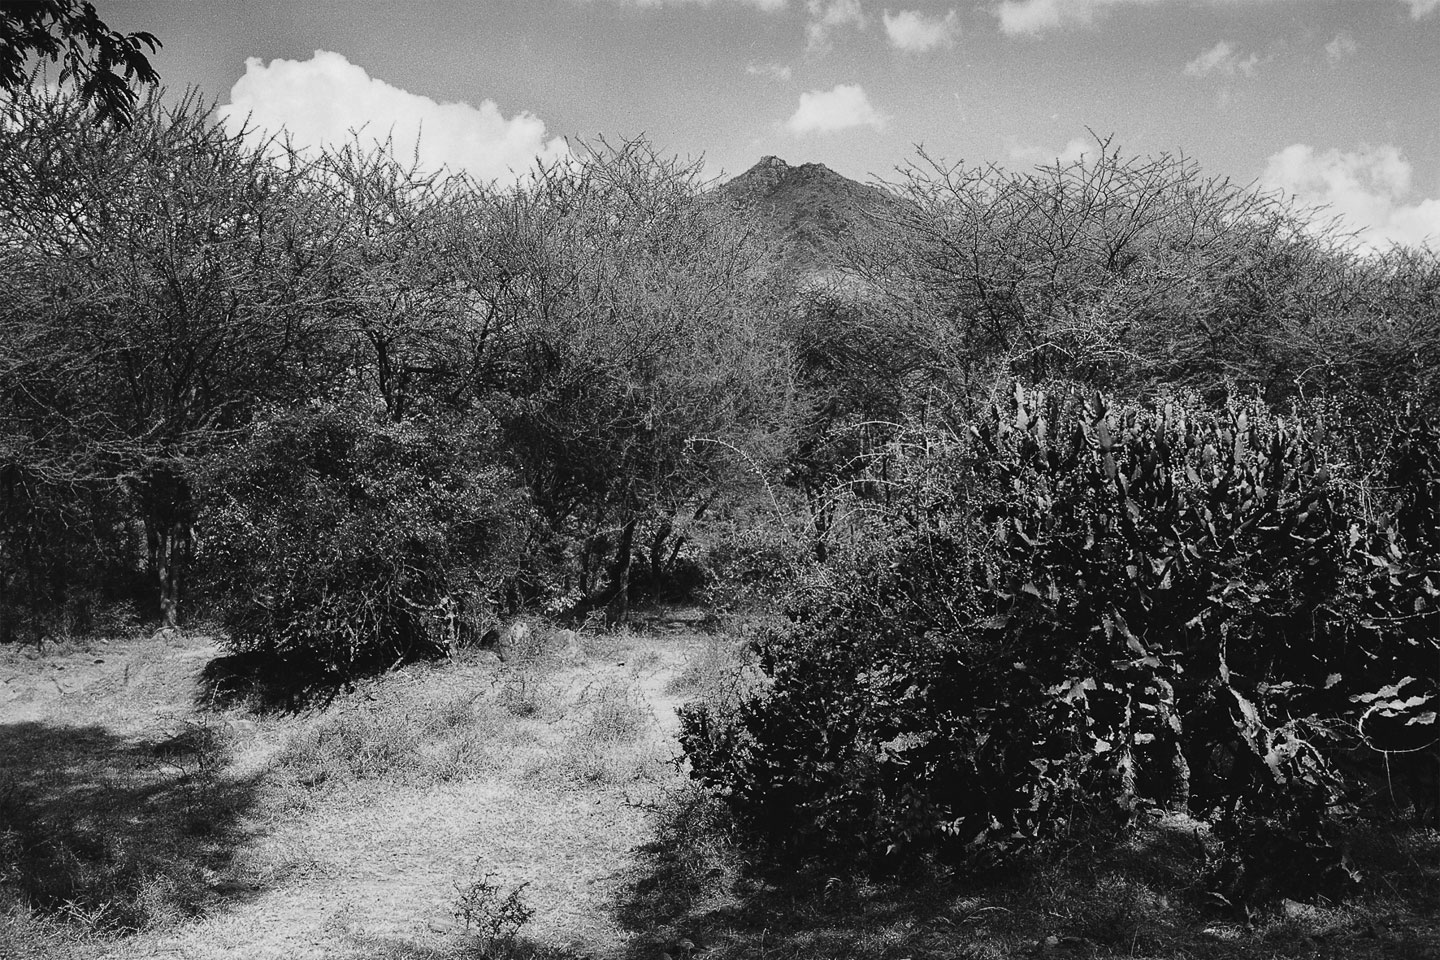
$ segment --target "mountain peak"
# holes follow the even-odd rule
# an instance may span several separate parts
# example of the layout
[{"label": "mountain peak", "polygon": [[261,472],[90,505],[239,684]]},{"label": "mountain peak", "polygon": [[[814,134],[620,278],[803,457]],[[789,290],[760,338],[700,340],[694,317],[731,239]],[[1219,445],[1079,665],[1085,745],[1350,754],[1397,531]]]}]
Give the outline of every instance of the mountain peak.
[{"label": "mountain peak", "polygon": [[801,269],[825,268],[836,265],[840,240],[867,226],[895,205],[895,198],[882,190],[850,180],[818,162],[792,166],[778,156],[766,155],[750,169],[720,186],[718,191],[757,219],[769,234],[782,243],[788,260]]},{"label": "mountain peak", "polygon": [[747,171],[733,178],[727,185],[752,181],[772,183],[784,178],[797,177],[807,178],[820,177],[831,177],[859,186],[821,163],[809,162],[798,165],[791,165],[782,158],[774,155],[766,155]]}]

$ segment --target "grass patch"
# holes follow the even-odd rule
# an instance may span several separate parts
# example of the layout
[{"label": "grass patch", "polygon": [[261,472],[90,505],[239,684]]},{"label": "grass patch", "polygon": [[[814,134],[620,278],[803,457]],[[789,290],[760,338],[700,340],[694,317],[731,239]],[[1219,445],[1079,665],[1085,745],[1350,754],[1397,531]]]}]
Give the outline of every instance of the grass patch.
[{"label": "grass patch", "polygon": [[508,718],[475,693],[459,693],[429,706],[396,696],[368,698],[363,694],[346,698],[313,717],[280,748],[272,762],[275,770],[307,791],[315,792],[362,782],[422,785],[460,780],[483,773],[491,767],[493,745]]},{"label": "grass patch", "polygon": [[746,661],[744,645],[725,637],[709,637],[697,653],[689,659],[670,679],[666,685],[666,693],[693,699],[716,699],[726,696],[737,681]]},{"label": "grass patch", "polygon": [[622,681],[609,680],[586,685],[576,703],[584,712],[577,739],[583,746],[601,748],[633,745],[656,728],[656,720],[653,711],[633,685]]},{"label": "grass patch", "polygon": [[565,741],[559,760],[559,768],[570,782],[592,786],[628,784],[658,779],[664,758],[658,724],[652,709],[631,683],[610,681],[587,685],[577,703],[582,715],[573,724],[573,734]]},{"label": "grass patch", "polygon": [[559,628],[540,620],[521,620],[507,627],[500,643],[499,653],[501,665],[494,678],[496,702],[514,717],[555,719],[562,690],[554,677],[562,661],[583,659],[585,655],[583,638],[577,631]]},{"label": "grass patch", "polygon": [[496,703],[514,717],[535,718],[553,717],[560,693],[558,686],[543,662],[521,661],[506,665],[496,675]]}]

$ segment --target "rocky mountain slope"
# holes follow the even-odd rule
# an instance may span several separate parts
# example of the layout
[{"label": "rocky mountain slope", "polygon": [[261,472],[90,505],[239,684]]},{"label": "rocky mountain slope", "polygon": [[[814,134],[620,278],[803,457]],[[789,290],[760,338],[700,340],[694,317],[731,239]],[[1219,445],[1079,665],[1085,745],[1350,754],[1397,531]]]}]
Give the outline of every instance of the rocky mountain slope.
[{"label": "rocky mountain slope", "polygon": [[851,180],[816,162],[792,166],[776,156],[766,156],[747,171],[722,184],[717,190],[756,217],[765,233],[782,245],[784,260],[802,272],[831,269],[838,265],[841,238],[876,228],[895,218],[900,202],[884,190]]}]

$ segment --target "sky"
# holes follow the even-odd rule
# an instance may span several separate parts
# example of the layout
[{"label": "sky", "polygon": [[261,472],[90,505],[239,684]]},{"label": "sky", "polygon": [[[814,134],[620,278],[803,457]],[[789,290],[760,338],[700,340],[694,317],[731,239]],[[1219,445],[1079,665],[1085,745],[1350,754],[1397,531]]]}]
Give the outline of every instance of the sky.
[{"label": "sky", "polygon": [[917,160],[917,147],[944,161],[1024,167],[1093,154],[1096,135],[1128,155],[1184,154],[1208,174],[1285,192],[1341,215],[1367,245],[1440,243],[1440,0],[629,0],[98,0],[99,15],[118,31],[149,30],[165,44],[152,60],[172,94],[193,86],[216,103],[227,123],[288,132],[301,145],[389,135],[402,154],[502,181],[600,136],[616,141],[643,135],[663,154],[703,160],[710,176],[737,175],[768,154],[795,164],[817,161],[859,181],[895,180],[897,168]]}]

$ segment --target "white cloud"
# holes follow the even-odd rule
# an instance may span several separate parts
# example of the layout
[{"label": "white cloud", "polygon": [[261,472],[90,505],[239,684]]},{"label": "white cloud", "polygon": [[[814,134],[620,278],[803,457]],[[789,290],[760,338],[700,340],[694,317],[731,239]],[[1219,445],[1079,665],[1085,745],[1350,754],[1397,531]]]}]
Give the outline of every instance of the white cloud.
[{"label": "white cloud", "polygon": [[1330,213],[1342,216],[1348,228],[1358,230],[1358,240],[1368,248],[1379,248],[1393,242],[1415,245],[1440,241],[1440,198],[1412,198],[1413,167],[1394,145],[1362,146],[1350,152],[1333,149],[1320,153],[1309,145],[1296,143],[1269,157],[1260,182],[1266,187],[1294,195],[1305,205],[1324,205]]},{"label": "white cloud", "polygon": [[1252,53],[1243,60],[1230,42],[1222,40],[1213,47],[1199,55],[1185,66],[1184,73],[1189,76],[1204,77],[1215,74],[1227,77],[1234,77],[1238,75],[1253,76],[1259,61],[1259,55]]},{"label": "white cloud", "polygon": [[806,30],[808,51],[812,53],[822,53],[829,50],[831,33],[837,29],[848,26],[863,30],[868,21],[858,0],[806,0],[806,8],[810,17]]},{"label": "white cloud", "polygon": [[786,122],[785,126],[792,134],[829,133],[864,126],[882,129],[887,119],[871,105],[863,88],[857,84],[838,84],[829,90],[820,90],[801,93],[796,111]]},{"label": "white cloud", "polygon": [[257,58],[246,60],[246,73],[232,86],[229,103],[219,109],[220,118],[235,128],[247,121],[257,132],[287,130],[296,146],[309,148],[349,142],[356,130],[364,143],[392,139],[396,156],[405,160],[416,155],[425,168],[464,170],[481,180],[510,180],[533,166],[537,158],[549,161],[569,155],[563,139],[547,138],[544,121],[523,111],[507,119],[493,101],[485,100],[477,107],[464,103],[443,103],[403,90],[374,77],[338,53],[317,50],[309,61],[274,59],[267,65]]},{"label": "white cloud", "polygon": [[780,82],[788,82],[792,79],[793,73],[790,66],[776,63],[767,63],[761,64],[752,62],[746,65],[746,73],[753,76],[759,76]]},{"label": "white cloud", "polygon": [[1141,3],[1160,2],[1160,0],[1003,0],[993,10],[999,19],[1001,31],[1006,34],[1038,34],[1050,29],[1069,24],[1087,24],[1093,21],[1096,12],[1100,9],[1127,3]]},{"label": "white cloud", "polygon": [[919,11],[900,11],[893,15],[886,8],[882,18],[887,36],[891,44],[899,49],[910,52],[925,52],[941,47],[953,47],[959,30],[957,13],[952,9],[943,17],[938,16],[930,17]]},{"label": "white cloud", "polygon": [[1075,137],[1070,140],[1058,152],[1041,147],[1024,145],[1012,140],[1007,148],[1008,155],[1015,162],[1031,166],[1059,164],[1065,166],[1082,161],[1096,153],[1097,145],[1093,138]]},{"label": "white cloud", "polygon": [[1345,59],[1355,56],[1358,50],[1358,46],[1352,34],[1347,31],[1342,31],[1324,46],[1327,58],[1332,64],[1338,63]]},{"label": "white cloud", "polygon": [[[991,7],[998,20],[1001,32],[1010,35],[1037,35],[1056,28],[1072,25],[1086,25],[1094,22],[1098,13],[1107,9],[1164,3],[1176,6],[1193,0],[1002,0]],[[1440,0],[1397,0],[1409,7],[1412,17],[1418,19],[1440,10]],[[1282,0],[1197,0],[1218,6],[1245,3],[1255,4],[1277,2]],[[1373,4],[1379,0],[1365,0],[1365,4]]]},{"label": "white cloud", "polygon": [[[669,6],[709,6],[717,0],[606,0],[613,5],[649,8],[655,8]],[[787,5],[787,0],[720,0],[718,1],[754,7],[767,12],[772,12],[785,9]]]}]

